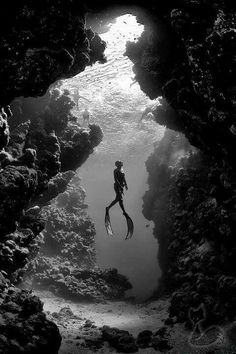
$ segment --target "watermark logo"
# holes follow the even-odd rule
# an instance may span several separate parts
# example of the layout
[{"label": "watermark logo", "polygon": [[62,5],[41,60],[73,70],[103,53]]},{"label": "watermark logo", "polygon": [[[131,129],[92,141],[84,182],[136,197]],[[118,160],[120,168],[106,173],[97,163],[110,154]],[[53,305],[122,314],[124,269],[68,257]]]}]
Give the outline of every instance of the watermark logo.
[{"label": "watermark logo", "polygon": [[204,304],[202,304],[197,308],[190,308],[188,314],[189,319],[192,323],[193,329],[188,339],[188,342],[191,347],[198,348],[208,348],[212,346],[222,346],[225,342],[225,335],[224,330],[219,326],[215,325],[207,326],[209,327],[204,326],[204,322],[205,322],[207,318],[206,311]]}]

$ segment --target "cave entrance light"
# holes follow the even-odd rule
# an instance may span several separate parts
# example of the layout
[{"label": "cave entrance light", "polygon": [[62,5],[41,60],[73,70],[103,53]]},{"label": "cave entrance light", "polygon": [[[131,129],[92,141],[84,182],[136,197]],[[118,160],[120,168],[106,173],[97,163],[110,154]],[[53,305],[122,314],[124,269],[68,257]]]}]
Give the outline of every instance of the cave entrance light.
[{"label": "cave entrance light", "polygon": [[[77,87],[81,96],[87,98],[90,102],[80,98],[78,106],[74,108],[74,113],[78,118],[78,123],[83,126],[82,112],[86,107],[90,112],[90,123],[98,124],[103,130],[104,138],[94,152],[78,171],[87,194],[86,202],[89,206],[89,214],[95,222],[96,234],[95,242],[97,265],[103,269],[116,267],[120,273],[127,276],[133,286],[132,290],[127,292],[127,296],[135,296],[138,301],[142,301],[148,298],[157,287],[157,280],[160,275],[157,257],[157,242],[153,235],[153,225],[145,219],[142,213],[142,198],[147,188],[146,182],[147,176],[145,162],[153,150],[153,144],[161,139],[165,128],[147,118],[140,124],[140,119],[144,110],[156,101],[149,99],[141,89],[138,83],[134,81],[133,64],[125,55],[127,41],[137,41],[143,32],[144,26],[137,21],[135,16],[127,14],[119,17],[108,25],[109,30],[99,35],[107,44],[105,54],[107,58],[107,62],[103,64],[97,63],[78,75],[63,82],[63,87],[72,90]],[[124,166],[129,187],[124,199],[127,212],[130,213],[135,225],[135,235],[128,241],[124,240],[126,233],[126,222],[118,206],[111,210],[112,227],[117,237],[107,237],[104,225],[104,218],[105,206],[114,198],[113,181],[113,169],[115,160],[124,160]]]},{"label": "cave entrance light", "polygon": [[136,17],[130,14],[126,14],[116,18],[117,19],[107,25],[108,31],[99,35],[107,44],[105,52],[107,62],[104,64],[97,63],[92,66],[87,67],[85,71],[70,79],[63,81],[63,88],[69,89],[72,93],[75,88],[79,89],[80,95],[88,99],[90,102],[83,99],[79,99],[79,105],[75,109],[75,115],[78,116],[78,122],[82,123],[82,113],[85,108],[90,109],[90,122],[98,124],[102,127],[104,134],[104,138],[102,144],[98,147],[98,151],[106,150],[113,159],[117,152],[117,146],[119,146],[119,158],[129,147],[132,151],[141,144],[151,145],[162,136],[164,128],[159,126],[154,122],[147,119],[142,126],[138,126],[138,122],[142,114],[146,107],[155,104],[158,100],[151,100],[141,90],[139,85],[135,80],[135,76],[132,68],[133,64],[128,57],[124,56],[127,41],[137,42],[144,29],[143,25],[137,22]]}]

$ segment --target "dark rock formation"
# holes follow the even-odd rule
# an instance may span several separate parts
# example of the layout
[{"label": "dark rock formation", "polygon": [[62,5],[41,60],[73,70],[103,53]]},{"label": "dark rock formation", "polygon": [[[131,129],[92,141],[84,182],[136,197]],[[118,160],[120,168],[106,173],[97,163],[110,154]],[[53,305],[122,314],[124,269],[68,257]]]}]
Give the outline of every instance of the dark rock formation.
[{"label": "dark rock formation", "polygon": [[105,326],[101,329],[102,331],[103,340],[108,342],[111,347],[115,348],[118,352],[127,353],[134,353],[138,351],[138,346],[136,345],[134,337],[127,331],[123,330],[120,330],[116,328],[112,328],[107,326]]},{"label": "dark rock formation", "polygon": [[149,173],[149,182],[150,188],[144,198],[144,215],[155,222],[155,234],[160,244],[160,264],[163,270],[166,290],[173,292],[170,309],[170,317],[176,316],[179,321],[187,321],[189,308],[204,304],[208,321],[216,321],[224,319],[233,320],[235,315],[235,286],[236,282],[235,265],[235,254],[236,248],[233,236],[235,232],[234,205],[232,198],[234,186],[228,178],[231,172],[221,168],[215,160],[199,152],[195,151],[188,145],[183,137],[178,137],[175,132],[167,132],[162,141],[148,161],[147,166]]},{"label": "dark rock formation", "polygon": [[75,172],[70,170],[69,171],[63,172],[58,173],[57,175],[50,179],[49,184],[48,182],[47,188],[37,199],[35,202],[38,206],[44,206],[50,203],[50,201],[57,197],[60,193],[64,193],[70,181],[73,177],[75,174]]},{"label": "dark rock formation", "polygon": [[[24,142],[24,147],[27,148],[35,149],[37,153],[37,167],[39,178],[39,185],[37,194],[41,196],[47,186],[50,179],[55,176],[60,171],[64,172],[70,170],[74,170],[82,164],[97,145],[101,142],[103,135],[100,127],[94,124],[89,125],[89,129],[81,128],[77,122],[77,117],[70,111],[75,107],[75,103],[68,90],[61,91],[58,87],[54,87],[45,94],[42,98],[38,98],[35,103],[35,99],[21,99],[13,102],[13,116],[10,122],[11,134],[14,140],[14,134],[19,135],[19,129],[25,129],[27,136]],[[12,143],[13,147],[8,146],[8,151],[11,152],[15,144],[13,139]],[[18,123],[22,123],[15,130],[15,118]],[[30,118],[30,125],[23,123],[27,118]],[[17,109],[20,100],[21,112]]]},{"label": "dark rock formation", "polygon": [[[74,125],[70,125],[69,120],[74,103],[68,95],[54,96],[49,93],[42,98],[43,104],[38,103],[38,110],[36,114],[33,106],[28,104],[20,114],[17,120],[19,125],[11,130],[11,136],[3,144],[9,143],[0,154],[1,172],[0,176],[1,196],[2,203],[0,213],[1,219],[0,228],[2,235],[0,251],[2,255],[1,260],[2,269],[9,272],[9,276],[16,279],[22,271],[17,272],[17,268],[21,269],[25,268],[29,255],[34,255],[39,246],[38,236],[43,228],[43,222],[38,215],[25,215],[26,209],[31,205],[46,203],[57,195],[65,190],[66,186],[73,175],[72,171],[58,174],[62,163],[64,171],[78,167],[92,151],[94,146],[98,144],[102,138],[100,127],[92,126],[88,131]],[[25,121],[24,113],[27,113],[31,120]],[[72,160],[67,158],[68,151],[73,156]],[[55,134],[53,128],[59,133],[59,139]],[[43,105],[48,102],[48,111]],[[57,118],[53,122],[53,113]],[[6,131],[9,132],[6,124]]]},{"label": "dark rock formation", "polygon": [[[235,95],[234,82],[232,78],[235,73],[235,48],[233,44],[235,40],[235,8],[232,2],[215,0],[211,2],[195,1],[181,1],[176,2],[170,1],[155,4],[149,24],[145,23],[145,30],[137,43],[128,43],[126,54],[134,63],[134,72],[141,87],[152,99],[162,94],[176,112],[175,128],[186,135],[192,145],[196,146],[202,150],[233,163],[234,158],[232,153],[235,149]],[[156,25],[151,21],[156,17]],[[165,124],[172,129],[167,120]],[[163,22],[158,24],[158,18]]]},{"label": "dark rock formation", "polygon": [[16,4],[11,1],[4,4],[1,13],[1,44],[0,48],[1,56],[0,83],[1,81],[0,94],[2,105],[10,103],[13,98],[21,96],[36,96],[43,95],[51,84],[59,79],[73,76],[84,70],[86,65],[90,65],[97,60],[105,61],[103,54],[105,47],[105,43],[95,34],[85,29],[85,12],[84,5],[76,2],[68,1],[59,1],[56,5],[50,1],[45,0],[37,4],[26,1]]},{"label": "dark rock formation", "polygon": [[23,353],[37,354],[46,350],[47,353],[57,354],[61,343],[61,337],[58,329],[54,323],[48,320],[42,310],[43,306],[42,302],[35,296],[26,291],[21,291],[14,288],[9,288],[8,293],[0,307],[0,354]]},{"label": "dark rock formation", "polygon": [[[60,97],[52,112],[46,109],[50,96],[49,92],[41,101],[27,106],[22,96],[37,96],[45,94],[50,84],[61,78],[73,76],[98,60],[104,62],[105,43],[90,30],[86,30],[84,25],[85,21],[83,5],[79,6],[59,1],[56,5],[49,1],[38,4],[26,1],[17,3],[11,1],[3,5],[0,17],[1,39],[0,50],[1,54],[0,65],[0,106],[5,108],[0,113],[0,183],[1,195],[0,226],[1,238],[0,242],[1,296],[3,302],[0,306],[1,328],[0,351],[5,354],[23,352],[34,353],[45,352],[56,353],[60,345],[60,336],[55,326],[47,320],[42,311],[42,306],[36,306],[31,313],[29,308],[25,313],[25,303],[29,303],[28,307],[39,301],[29,294],[15,290],[6,297],[10,282],[20,281],[29,262],[37,254],[41,241],[40,233],[45,225],[36,208],[27,209],[35,204],[39,197],[41,205],[64,190],[73,173],[65,173],[56,178],[61,168],[61,153],[60,142],[53,129],[57,134],[68,127],[70,113],[68,108],[74,106],[72,101],[68,96],[66,108],[59,114],[55,109],[58,105],[59,111],[66,98],[65,94]],[[78,142],[79,135],[73,141],[78,153],[78,145],[80,146],[79,161],[75,167],[79,165],[91,151],[92,137],[98,142],[94,129],[90,129],[91,134],[86,142],[86,152],[83,153],[83,144]],[[13,104],[13,117],[8,105],[15,97],[19,97]],[[11,135],[9,133],[7,118],[9,120]],[[48,188],[49,180],[54,177],[54,179]],[[68,143],[64,137],[63,144]]]},{"label": "dark rock formation", "polygon": [[103,136],[101,128],[95,124],[90,124],[88,130],[83,129],[77,125],[72,125],[65,131],[63,135],[60,139],[61,149],[61,157],[62,165],[61,167],[62,171],[73,170],[77,169],[87,158],[93,151],[94,147],[98,145],[101,141]]},{"label": "dark rock formation", "polygon": [[26,208],[30,200],[34,195],[37,185],[37,174],[35,170],[24,166],[7,166],[0,172],[0,190],[1,204],[0,211],[1,223],[0,228],[2,236],[10,232],[15,231],[16,227],[16,222],[19,221],[23,209]]},{"label": "dark rock formation", "polygon": [[149,220],[154,220],[155,227],[154,230],[154,234],[157,238],[161,249],[158,256],[160,267],[164,272],[169,263],[167,250],[169,243],[169,233],[171,222],[169,218],[169,200],[170,196],[169,189],[172,172],[179,160],[189,152],[195,150],[190,145],[183,135],[169,130],[166,130],[164,137],[156,147],[152,155],[148,159],[146,163],[147,170],[149,174],[148,179],[149,189],[145,194],[143,198],[144,203],[143,206],[143,215]]},{"label": "dark rock formation", "polygon": [[127,331],[107,326],[103,326],[101,329],[102,335],[102,340],[108,342],[111,347],[116,349],[118,352],[125,353],[133,353],[137,352],[141,349],[152,348],[156,350],[156,351],[165,352],[171,349],[173,347],[169,343],[169,336],[170,334],[166,327],[160,328],[154,335],[151,331],[147,330],[140,332],[136,338],[131,334]]},{"label": "dark rock formation", "polygon": [[[176,316],[183,321],[187,319],[189,307],[204,303],[210,320],[226,319],[231,320],[235,318],[236,312],[233,302],[235,291],[235,267],[234,258],[236,245],[233,236],[235,232],[235,224],[234,220],[236,191],[234,150],[236,142],[235,135],[235,86],[233,78],[235,74],[235,11],[235,4],[229,1],[180,1],[174,2],[170,0],[153,5],[149,23],[143,18],[145,30],[137,43],[128,43],[126,53],[134,63],[135,77],[143,91],[153,98],[162,95],[175,112],[160,114],[160,109],[156,109],[156,121],[170,128],[185,134],[191,144],[200,149],[202,153],[190,154],[180,161],[172,160],[176,149],[172,145],[172,139],[165,138],[148,162],[150,189],[145,198],[145,215],[155,221],[155,234],[161,243],[160,260],[165,276],[165,284],[174,293],[170,310],[171,316]],[[171,156],[167,160],[163,148]]]}]

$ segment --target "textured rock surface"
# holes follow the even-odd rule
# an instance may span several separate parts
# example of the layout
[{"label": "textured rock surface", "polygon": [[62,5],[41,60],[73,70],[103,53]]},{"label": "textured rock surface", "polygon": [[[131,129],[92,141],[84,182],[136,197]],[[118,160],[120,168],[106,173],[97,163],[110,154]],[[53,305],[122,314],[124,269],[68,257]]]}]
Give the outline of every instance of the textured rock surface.
[{"label": "textured rock surface", "polygon": [[[127,54],[134,63],[134,71],[141,88],[152,98],[163,95],[176,112],[175,128],[185,134],[192,145],[196,146],[207,152],[227,160],[233,163],[233,152],[235,148],[235,90],[232,78],[235,71],[235,48],[233,44],[235,40],[235,8],[232,2],[215,0],[211,2],[195,1],[168,1],[156,5],[156,28],[150,21],[137,44],[131,43],[127,45]],[[162,24],[158,24],[158,17],[162,19]],[[168,124],[168,119],[165,123],[171,128]]]},{"label": "textured rock surface", "polygon": [[84,5],[76,2],[68,1],[59,1],[56,5],[51,1],[44,0],[38,4],[27,1],[22,3],[16,4],[11,1],[5,3],[1,13],[1,60],[0,79],[1,83],[0,94],[2,104],[9,103],[13,98],[21,96],[36,96],[43,95],[46,91],[50,84],[59,79],[73,76],[81,71],[85,70],[86,65],[90,65],[97,60],[104,60],[103,53],[105,45],[97,35],[85,30]]},{"label": "textured rock surface", "polygon": [[[0,226],[1,238],[0,242],[1,298],[3,302],[0,306],[1,328],[0,353],[38,353],[44,352],[57,353],[60,345],[60,335],[55,325],[47,320],[42,311],[40,301],[29,293],[13,290],[6,295],[11,282],[20,281],[29,262],[36,255],[41,243],[40,233],[43,229],[44,223],[37,208],[27,209],[35,204],[40,195],[41,205],[64,190],[73,173],[65,173],[56,177],[61,168],[61,155],[60,142],[53,130],[57,133],[67,127],[69,113],[68,106],[73,103],[69,97],[67,106],[57,117],[57,112],[48,111],[47,120],[45,109],[50,96],[49,92],[42,100],[27,107],[22,96],[37,96],[45,94],[50,84],[58,79],[73,76],[96,61],[104,61],[103,52],[106,46],[95,33],[84,28],[84,14],[83,7],[62,1],[58,2],[56,8],[50,0],[36,5],[27,1],[17,4],[10,1],[3,6],[0,16],[1,39],[0,50],[1,54],[0,85],[0,106],[2,107],[11,102],[14,98],[19,97],[13,104],[13,116],[8,118],[11,133],[10,135],[6,111],[10,116],[10,111],[6,109],[0,115],[0,183],[1,195]],[[91,131],[90,140],[86,147],[88,156],[92,149],[88,147],[95,133]],[[77,149],[79,136],[73,142]],[[84,156],[83,151],[80,151],[79,162]],[[53,176],[54,178],[48,189],[48,183]],[[63,94],[60,99],[65,101]],[[64,137],[64,144],[68,143]],[[79,148],[83,149],[82,143]]]},{"label": "textured rock surface", "polygon": [[16,288],[9,288],[8,293],[5,298],[0,307],[0,327],[1,331],[0,338],[0,354],[21,353],[30,353],[35,354],[44,351],[57,354],[61,341],[61,337],[58,329],[54,323],[48,320],[42,310],[43,306],[42,302],[35,296],[26,291],[17,290]]},{"label": "textured rock surface", "polygon": [[127,331],[109,327],[110,326],[104,326],[101,328],[102,336],[102,340],[108,342],[111,347],[115,348],[118,352],[125,353],[133,353],[137,352],[141,349],[153,348],[157,351],[161,352],[165,352],[171,349],[172,347],[168,342],[169,337],[169,333],[167,327],[163,327],[159,329],[156,333],[152,333],[152,331],[146,330],[140,332],[136,338],[131,334]]},{"label": "textured rock surface", "polygon": [[[36,254],[40,244],[40,239],[39,235],[43,228],[43,222],[36,209],[26,211],[30,205],[47,203],[59,193],[64,191],[74,173],[71,171],[59,173],[62,164],[64,171],[78,167],[88,156],[92,152],[95,145],[99,144],[102,138],[101,128],[94,126],[86,130],[70,123],[71,111],[75,102],[68,96],[57,90],[60,94],[56,96],[49,93],[38,102],[38,109],[35,113],[35,108],[31,101],[26,104],[22,98],[21,102],[23,108],[19,113],[13,109],[13,118],[16,113],[18,124],[15,128],[14,120],[9,124],[12,126],[10,139],[8,144],[0,154],[1,171],[0,175],[1,197],[2,202],[0,210],[1,221],[0,226],[2,237],[0,242],[1,262],[2,269],[8,272],[11,279],[19,278],[30,257]],[[55,136],[54,126],[58,133],[59,137]],[[68,158],[67,153],[70,153],[73,159]],[[30,116],[32,120],[24,120]],[[54,114],[57,119],[53,120]]]},{"label": "textured rock surface", "polygon": [[170,309],[170,316],[175,317],[182,322],[188,320],[188,312],[190,307],[197,307],[203,302],[209,321],[216,321],[224,319],[233,320],[235,315],[235,286],[236,282],[235,265],[235,253],[236,249],[234,240],[235,228],[235,205],[232,196],[235,192],[233,182],[227,178],[231,172],[221,168],[215,160],[191,148],[184,138],[175,134],[177,133],[167,131],[162,141],[148,161],[147,166],[149,173],[149,189],[144,198],[144,212],[146,217],[155,222],[155,234],[159,241],[160,245],[159,257],[161,266],[164,272],[164,279],[166,290],[173,292]]}]

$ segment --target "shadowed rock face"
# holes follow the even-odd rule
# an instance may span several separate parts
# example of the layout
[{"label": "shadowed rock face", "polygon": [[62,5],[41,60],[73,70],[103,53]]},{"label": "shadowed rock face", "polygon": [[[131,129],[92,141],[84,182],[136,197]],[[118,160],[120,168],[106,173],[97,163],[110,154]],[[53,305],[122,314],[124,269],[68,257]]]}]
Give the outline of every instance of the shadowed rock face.
[{"label": "shadowed rock face", "polygon": [[47,320],[46,315],[42,312],[43,306],[42,302],[37,297],[26,291],[22,291],[12,288],[10,288],[6,297],[0,307],[0,326],[1,330],[0,341],[0,353],[8,354],[13,353],[22,353],[20,352],[36,354],[46,350],[53,354],[57,354],[61,343],[61,338],[57,326],[52,322]]},{"label": "shadowed rock face", "polygon": [[[35,204],[36,199],[40,196],[41,200],[48,200],[62,190],[68,182],[69,176],[61,177],[64,183],[60,183],[60,178],[53,182],[54,188],[47,196],[43,196],[47,189],[49,180],[57,175],[61,168],[61,149],[59,139],[52,129],[58,134],[58,130],[66,128],[68,111],[52,124],[50,119],[42,119],[42,112],[49,97],[45,98],[38,113],[30,111],[26,112],[18,101],[11,122],[11,136],[9,132],[8,123],[4,111],[0,116],[0,154],[1,216],[0,229],[1,233],[0,248],[1,261],[0,266],[1,271],[0,284],[1,289],[0,322],[1,329],[0,352],[5,354],[23,352],[38,353],[45,350],[51,353],[57,353],[61,340],[58,330],[52,322],[48,321],[42,311],[42,305],[36,307],[30,312],[31,303],[39,300],[33,298],[30,293],[18,291],[15,287],[9,288],[10,282],[15,282],[20,280],[29,262],[37,253],[41,244],[40,232],[43,230],[44,224],[36,209],[26,213],[26,209]],[[59,79],[73,76],[98,60],[104,62],[103,52],[106,44],[93,32],[84,28],[84,13],[83,6],[74,5],[70,2],[58,1],[56,8],[54,2],[46,1],[38,4],[27,1],[16,4],[10,1],[4,4],[0,16],[0,51],[1,55],[0,64],[0,107],[4,106],[17,97],[28,96],[39,96],[45,94],[50,84]],[[80,146],[79,157],[74,153],[73,166],[66,166],[65,170],[77,167],[85,158],[82,143],[78,143],[81,136],[77,135],[71,145],[72,152]],[[90,142],[86,141],[86,157],[91,152],[92,137],[96,137],[91,128]],[[24,311],[25,303],[23,297],[27,297],[29,311]],[[64,144],[69,144],[65,137]],[[97,138],[95,145],[101,140]],[[19,330],[24,327],[24,333]],[[56,116],[55,111],[52,115]]]},{"label": "shadowed rock face", "polygon": [[[1,195],[2,201],[0,213],[1,217],[0,229],[3,237],[7,240],[13,238],[8,233],[13,233],[16,244],[21,247],[22,232],[28,234],[27,227],[31,233],[31,242],[35,246],[34,238],[42,231],[42,221],[40,216],[34,213],[24,214],[30,203],[34,206],[38,200],[41,205],[65,190],[66,186],[73,175],[73,171],[65,171],[76,169],[89,155],[102,138],[101,128],[92,124],[89,129],[82,128],[73,122],[74,118],[70,112],[75,103],[69,96],[62,93],[59,97],[55,97],[48,92],[47,96],[42,98],[43,103],[38,102],[38,108],[36,112],[33,103],[25,105],[22,98],[20,104],[21,110],[17,112],[16,108],[19,103],[14,103],[13,116],[10,122],[11,134],[8,145],[0,153],[0,159],[2,170],[0,175]],[[25,254],[20,253],[11,266],[13,272],[27,263],[29,252],[25,248]],[[11,252],[6,253],[3,240],[2,242],[2,250],[5,254],[1,262],[5,262]],[[26,236],[27,244],[30,248],[30,237]],[[14,117],[16,115],[18,124],[15,128]],[[32,120],[24,120],[30,116]],[[4,265],[3,269],[10,271]],[[58,175],[60,170],[65,172]],[[54,133],[56,129],[58,136]]]},{"label": "shadowed rock face", "polygon": [[164,287],[158,291],[164,290],[172,294],[170,310],[170,316],[181,322],[188,321],[188,312],[191,307],[195,308],[203,303],[205,307],[208,321],[218,321],[224,319],[233,320],[235,315],[235,289],[236,284],[235,261],[236,248],[234,235],[236,230],[235,207],[234,188],[232,171],[221,167],[215,159],[202,153],[191,147],[184,137],[172,131],[166,131],[163,139],[150,157],[147,162],[149,190],[144,197],[144,214],[146,218],[154,221],[155,225],[154,234],[159,242],[159,259],[163,274]]},{"label": "shadowed rock face", "polygon": [[[145,30],[137,44],[128,43],[126,54],[134,63],[134,71],[141,88],[152,98],[163,95],[176,112],[175,129],[184,133],[193,145],[208,153],[213,154],[228,161],[232,164],[234,159],[233,154],[235,147],[235,87],[232,75],[235,71],[235,64],[234,60],[235,48],[233,44],[235,40],[235,15],[232,4],[226,1],[214,1],[210,2],[194,1],[166,1],[165,4],[156,4],[157,22],[161,15],[164,20],[164,27],[149,25],[145,25]],[[169,126],[168,119],[165,123]]]},{"label": "shadowed rock face", "polygon": [[62,0],[57,2],[56,7],[54,2],[45,0],[37,4],[29,1],[24,1],[16,4],[11,1],[7,2],[2,9],[0,21],[1,37],[1,43],[0,47],[1,59],[0,79],[1,83],[0,91],[1,103],[4,105],[10,102],[13,98],[21,96],[36,96],[43,95],[51,84],[59,79],[73,76],[84,70],[86,65],[90,65],[98,60],[103,61],[104,59],[103,52],[105,48],[105,43],[95,34],[84,28],[85,16],[84,5],[74,1],[66,1]]}]

